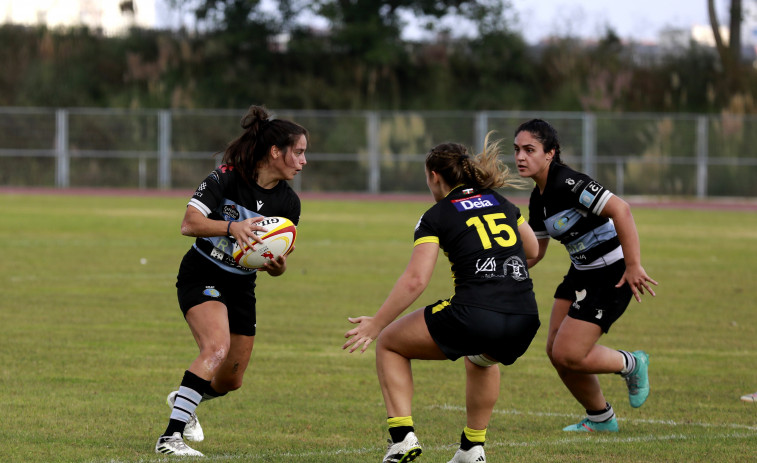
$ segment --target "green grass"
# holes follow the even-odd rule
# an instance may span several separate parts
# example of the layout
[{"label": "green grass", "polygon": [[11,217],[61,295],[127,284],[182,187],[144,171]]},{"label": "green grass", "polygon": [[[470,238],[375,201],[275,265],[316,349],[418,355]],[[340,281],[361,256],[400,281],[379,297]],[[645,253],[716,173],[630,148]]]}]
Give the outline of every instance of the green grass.
[{"label": "green grass", "polygon": [[[12,462],[166,462],[152,451],[156,439],[165,427],[170,412],[164,401],[196,354],[196,346],[178,308],[173,287],[179,261],[192,241],[178,232],[187,197],[155,198],[23,195],[0,194],[0,460]],[[658,296],[633,305],[602,341],[610,347],[647,350],[651,355],[651,397],[642,409],[630,409],[623,381],[615,375],[602,375],[601,382],[618,415],[622,431],[616,435],[567,435],[560,428],[581,418],[583,411],[558,380],[543,351],[553,289],[569,266],[565,252],[553,242],[545,260],[531,271],[544,324],[527,354],[513,366],[502,369],[502,392],[488,433],[487,452],[490,462],[544,462],[753,461],[757,459],[757,405],[740,403],[739,396],[757,390],[757,311],[754,304],[757,252],[757,213],[663,210],[635,208],[645,268],[659,283]],[[378,462],[383,455],[386,437],[384,408],[375,374],[373,349],[362,356],[341,351],[348,316],[373,315],[404,268],[410,255],[413,227],[429,202],[345,202],[305,200],[296,251],[289,259],[289,271],[279,279],[261,275],[258,286],[258,337],[243,388],[198,409],[207,440],[194,446],[212,461],[269,462]],[[464,370],[459,362],[415,362],[414,420],[425,450],[421,462],[445,462],[451,457],[464,422]],[[415,307],[452,295],[450,273],[442,255],[432,283]]]}]

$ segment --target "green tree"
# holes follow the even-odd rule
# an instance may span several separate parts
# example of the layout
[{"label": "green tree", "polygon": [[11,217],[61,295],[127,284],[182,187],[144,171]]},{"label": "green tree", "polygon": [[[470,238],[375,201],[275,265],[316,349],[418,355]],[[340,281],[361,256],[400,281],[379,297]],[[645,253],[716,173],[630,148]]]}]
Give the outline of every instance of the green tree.
[{"label": "green tree", "polygon": [[[409,16],[417,18],[421,26],[430,31],[438,31],[438,19],[448,14],[470,20],[483,36],[504,30],[504,14],[511,8],[508,0],[397,0],[387,1],[365,0],[279,0],[276,4],[277,12],[264,12],[259,0],[171,0],[174,7],[192,5],[200,29],[213,32],[215,40],[225,42],[227,66],[235,63],[240,66],[239,72],[244,71],[234,50],[240,42],[249,41],[263,64],[286,64],[292,70],[302,65],[312,69],[314,57],[320,67],[317,71],[321,78],[337,84],[343,98],[349,92],[348,107],[352,109],[379,108],[400,108],[403,81],[408,76],[404,72],[411,64],[407,43],[401,37],[405,24],[403,18]],[[328,26],[326,31],[312,31],[294,21],[300,15],[308,15],[325,20]],[[286,52],[267,56],[263,50],[270,48],[271,38],[280,33],[289,33]],[[275,69],[263,78],[290,81],[290,76]],[[307,87],[314,87],[318,79],[303,83]],[[312,75],[301,75],[299,81],[312,79]],[[293,89],[286,92],[291,96],[299,91]],[[249,40],[254,33],[258,41]]]}]

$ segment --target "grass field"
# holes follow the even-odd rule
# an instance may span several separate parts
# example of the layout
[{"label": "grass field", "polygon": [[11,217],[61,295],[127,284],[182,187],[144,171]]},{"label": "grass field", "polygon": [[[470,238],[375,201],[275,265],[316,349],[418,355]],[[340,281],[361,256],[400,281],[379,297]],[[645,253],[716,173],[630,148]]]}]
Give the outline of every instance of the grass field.
[{"label": "grass field", "polygon": [[[164,430],[170,412],[164,401],[196,354],[196,348],[176,303],[174,284],[179,261],[192,242],[178,232],[187,197],[130,197],[4,194],[0,196],[0,391],[0,462],[153,462],[169,460],[152,453],[156,438]],[[657,297],[634,304],[602,341],[610,347],[649,351],[652,394],[642,409],[630,409],[623,380],[614,375],[601,376],[602,384],[618,415],[621,431],[613,435],[568,435],[560,429],[582,418],[583,411],[558,380],[543,351],[553,289],[567,268],[567,255],[553,242],[545,260],[531,271],[544,325],[526,355],[512,366],[502,369],[502,390],[488,434],[487,453],[489,462],[718,462],[757,461],[757,405],[739,402],[740,395],[757,391],[757,310],[755,306],[757,247],[757,215],[753,212],[635,209],[645,268],[660,284]],[[277,279],[262,274],[258,281],[258,337],[243,389],[198,408],[207,439],[193,446],[207,455],[206,462],[379,462],[385,450],[385,413],[375,373],[373,348],[361,356],[341,351],[348,316],[372,315],[404,268],[410,255],[413,226],[430,203],[417,201],[375,202],[304,200],[296,251],[289,259],[289,272]],[[459,362],[415,362],[414,420],[425,450],[421,462],[448,462],[464,424],[464,368]],[[452,295],[447,260],[441,255],[434,279],[415,307]]]}]

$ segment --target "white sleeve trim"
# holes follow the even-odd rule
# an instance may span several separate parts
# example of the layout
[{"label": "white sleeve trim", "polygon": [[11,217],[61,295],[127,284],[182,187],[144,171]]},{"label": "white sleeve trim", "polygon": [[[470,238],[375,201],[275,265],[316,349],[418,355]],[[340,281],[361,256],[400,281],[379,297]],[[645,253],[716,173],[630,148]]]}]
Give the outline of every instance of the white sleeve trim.
[{"label": "white sleeve trim", "polygon": [[211,213],[210,209],[204,204],[198,200],[194,198],[192,198],[189,202],[187,206],[192,206],[199,210],[206,218]]},{"label": "white sleeve trim", "polygon": [[614,194],[606,189],[601,195],[595,206],[592,211],[596,215],[600,215],[603,209],[607,203]]}]

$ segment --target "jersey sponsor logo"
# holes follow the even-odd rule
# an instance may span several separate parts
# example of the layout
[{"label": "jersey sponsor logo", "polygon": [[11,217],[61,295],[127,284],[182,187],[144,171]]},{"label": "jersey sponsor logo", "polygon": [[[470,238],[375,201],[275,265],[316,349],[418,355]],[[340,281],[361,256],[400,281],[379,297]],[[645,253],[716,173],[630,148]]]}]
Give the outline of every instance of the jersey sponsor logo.
[{"label": "jersey sponsor logo", "polygon": [[193,196],[200,197],[202,196],[202,191],[204,191],[205,190],[207,186],[206,182],[203,181],[198,187]]},{"label": "jersey sponsor logo", "polygon": [[581,194],[580,199],[580,203],[588,208],[593,202],[597,194],[602,188],[597,182],[591,181],[587,186]]},{"label": "jersey sponsor logo", "polygon": [[553,228],[556,230],[561,230],[570,223],[570,218],[566,216],[564,216],[556,220],[553,224]]},{"label": "jersey sponsor logo", "polygon": [[571,178],[567,178],[565,182],[567,184],[571,186],[575,184],[575,180]]},{"label": "jersey sponsor logo", "polygon": [[580,180],[574,184],[570,191],[574,192],[578,191],[583,184],[584,182],[584,180]]},{"label": "jersey sponsor logo", "polygon": [[577,208],[571,208],[566,210],[560,211],[544,219],[544,224],[547,231],[552,237],[559,238],[568,233],[575,232],[576,226],[586,214],[585,210]]},{"label": "jersey sponsor logo", "polygon": [[579,242],[574,242],[566,244],[565,243],[566,250],[567,250],[569,254],[573,255],[578,253],[587,249],[587,245],[582,241],[577,241]]},{"label": "jersey sponsor logo", "polygon": [[231,254],[233,251],[233,239],[222,237],[216,241],[215,247],[223,253]]},{"label": "jersey sponsor logo", "polygon": [[220,183],[220,179],[218,175],[217,171],[213,170],[209,175],[209,177],[217,183]]},{"label": "jersey sponsor logo", "polygon": [[587,293],[586,289],[584,289],[580,291],[575,291],[576,296],[576,300],[574,301],[572,305],[576,310],[580,310],[580,302],[585,299]]},{"label": "jersey sponsor logo", "polygon": [[590,207],[593,202],[595,198],[595,195],[591,193],[586,190],[584,190],[581,194],[579,200],[580,204],[581,204],[586,207]]},{"label": "jersey sponsor logo", "polygon": [[210,255],[213,258],[218,260],[223,261],[225,256],[223,252],[216,248],[213,248]]},{"label": "jersey sponsor logo", "polygon": [[220,296],[220,292],[218,290],[211,286],[209,286],[203,291],[203,295],[211,297],[216,298]]},{"label": "jersey sponsor logo", "polygon": [[487,195],[477,195],[466,198],[458,199],[451,201],[457,210],[461,212],[478,209],[481,209],[495,206],[500,204],[493,195]]},{"label": "jersey sponsor logo", "polygon": [[263,201],[257,200],[256,203],[257,209],[259,212],[262,207],[263,207],[264,203]]},{"label": "jersey sponsor logo", "polygon": [[235,204],[228,204],[224,206],[222,212],[226,220],[238,220],[240,217],[240,213],[237,209]]},{"label": "jersey sponsor logo", "polygon": [[204,191],[204,190],[207,186],[206,182],[203,181],[200,185],[197,190],[200,191]]},{"label": "jersey sponsor logo", "polygon": [[495,258],[491,257],[484,259],[477,259],[476,264],[476,274],[483,272],[492,272],[496,271],[496,262]]},{"label": "jersey sponsor logo", "polygon": [[467,189],[462,190],[462,193],[465,195],[469,195],[473,193],[475,189],[469,188]]},{"label": "jersey sponsor logo", "polygon": [[517,256],[512,256],[506,260],[504,266],[506,274],[517,281],[522,281],[527,279],[528,275],[527,268],[523,261]]}]

